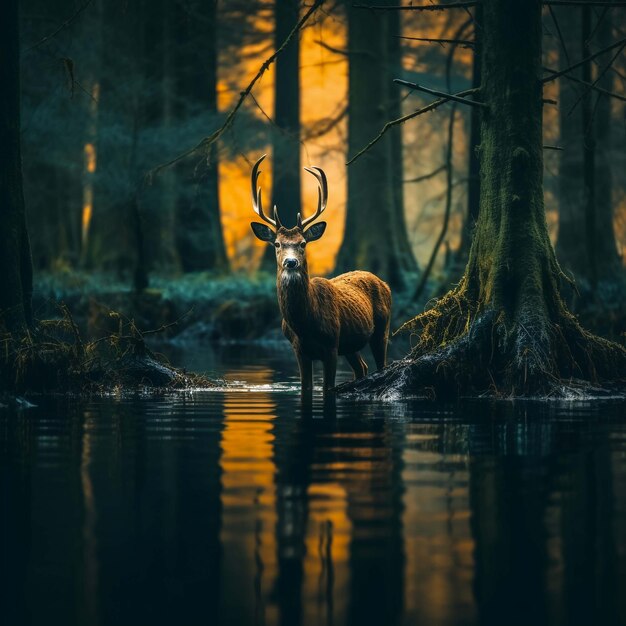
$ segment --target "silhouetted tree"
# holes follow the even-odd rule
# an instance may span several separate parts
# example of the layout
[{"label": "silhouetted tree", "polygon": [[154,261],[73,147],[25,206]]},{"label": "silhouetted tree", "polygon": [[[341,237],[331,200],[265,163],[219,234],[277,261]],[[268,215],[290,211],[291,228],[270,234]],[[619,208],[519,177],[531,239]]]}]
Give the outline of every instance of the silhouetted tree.
[{"label": "silhouetted tree", "polygon": [[[344,240],[337,259],[337,272],[358,269],[368,270],[380,276],[396,289],[407,287],[407,271],[415,270],[415,261],[410,251],[403,219],[399,209],[401,194],[394,189],[398,177],[399,139],[388,134],[348,168],[348,196]],[[374,130],[381,128],[393,112],[398,110],[397,90],[391,81],[390,62],[390,50],[397,59],[398,52],[393,50],[388,41],[392,28],[389,14],[364,10],[350,5],[346,7],[348,19],[349,86],[348,154],[353,155],[367,144]]]},{"label": "silhouetted tree", "polygon": [[[302,210],[301,206],[300,109],[300,76],[299,67],[300,51],[299,36],[295,36],[276,60],[274,91],[274,108],[273,157],[272,201],[278,208],[282,223],[289,228],[295,226],[298,213]],[[299,20],[300,0],[276,0],[274,4],[275,20],[274,43],[275,49],[281,46]],[[267,270],[275,270],[275,255],[272,247],[268,246],[263,256],[262,267]]]},{"label": "silhouetted tree", "polygon": [[[178,169],[183,179],[177,203],[178,249],[182,268],[186,271],[195,271],[211,269],[226,270],[228,266],[222,233],[219,208],[217,144],[213,143],[207,154],[198,162],[197,156],[192,163],[185,163]],[[176,43],[178,52],[174,69],[177,99],[182,104],[180,113],[182,121],[194,115],[204,116],[208,128],[214,125],[217,114],[217,0],[191,0],[179,6],[179,33]]]},{"label": "silhouetted tree", "polygon": [[20,134],[20,66],[19,43],[19,0],[9,0],[3,7],[0,23],[0,83],[3,89],[3,96],[0,101],[0,300],[0,326],[11,332],[21,332],[32,325],[32,262],[26,221],[22,177]]},{"label": "silhouetted tree", "polygon": [[[560,85],[559,112],[561,140],[564,150],[560,156],[559,179],[559,232],[557,252],[561,264],[586,286],[595,285],[598,281],[613,280],[623,271],[617,252],[613,222],[611,143],[611,103],[608,96],[594,92],[580,83],[562,80]],[[567,7],[558,12],[558,19],[566,50],[560,49],[560,65],[562,69],[587,57],[593,52],[591,48],[592,36],[600,49],[610,45],[612,28],[610,16],[604,14],[594,19],[591,5],[578,10]],[[599,75],[614,53],[608,52],[597,60],[597,85],[611,92],[613,88],[613,74],[610,70]],[[593,72],[594,62],[590,61],[570,74],[576,78],[590,82],[594,80]]]}]

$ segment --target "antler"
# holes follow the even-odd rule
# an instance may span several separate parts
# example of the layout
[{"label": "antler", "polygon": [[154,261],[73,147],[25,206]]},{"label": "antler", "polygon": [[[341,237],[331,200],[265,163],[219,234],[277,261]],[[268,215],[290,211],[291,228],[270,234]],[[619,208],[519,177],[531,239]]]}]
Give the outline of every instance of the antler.
[{"label": "antler", "polygon": [[299,212],[297,218],[298,227],[304,229],[309,224],[318,218],[321,214],[326,209],[328,197],[328,187],[326,175],[322,169],[316,166],[309,168],[305,166],[304,170],[312,174],[318,180],[318,205],[315,214],[303,220],[302,219]]},{"label": "antler", "polygon": [[261,219],[272,225],[277,230],[282,227],[278,214],[277,208],[274,204],[274,219],[272,219],[265,214],[262,207],[261,188],[256,186],[260,173],[261,173],[258,168],[267,155],[263,154],[253,167],[251,175],[251,184],[253,209]]}]

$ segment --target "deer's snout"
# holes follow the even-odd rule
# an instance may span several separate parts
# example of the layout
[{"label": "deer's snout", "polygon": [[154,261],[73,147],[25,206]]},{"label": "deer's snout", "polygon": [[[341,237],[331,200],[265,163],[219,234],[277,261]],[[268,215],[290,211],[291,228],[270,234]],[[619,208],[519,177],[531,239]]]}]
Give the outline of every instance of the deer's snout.
[{"label": "deer's snout", "polygon": [[283,268],[290,269],[294,269],[298,267],[299,263],[298,259],[291,257],[289,257],[284,259],[283,264]]}]

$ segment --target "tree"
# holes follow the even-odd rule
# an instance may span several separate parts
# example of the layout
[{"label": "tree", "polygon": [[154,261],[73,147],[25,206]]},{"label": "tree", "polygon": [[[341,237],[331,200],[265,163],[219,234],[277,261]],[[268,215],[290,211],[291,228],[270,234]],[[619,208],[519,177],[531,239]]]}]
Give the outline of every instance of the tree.
[{"label": "tree", "polygon": [[[567,80],[560,83],[559,116],[562,146],[566,149],[560,154],[559,179],[559,236],[556,249],[560,263],[586,288],[594,286],[600,281],[613,281],[623,273],[616,246],[613,217],[611,160],[609,156],[611,144],[611,105],[609,97],[601,93],[595,93],[580,83]],[[579,10],[566,9],[557,13],[565,47],[560,54],[561,69],[590,56],[593,33],[601,49],[611,44],[611,21],[608,15],[602,15],[594,25],[590,4]],[[598,59],[597,86],[611,92],[613,87],[613,75],[611,71],[602,72],[614,53],[609,52]],[[593,62],[589,61],[570,75],[575,78],[591,83]]]},{"label": "tree", "polygon": [[[417,272],[418,268],[408,237],[404,208],[404,163],[402,130],[398,127],[392,130],[390,134],[392,175],[391,182],[393,201],[391,209],[391,219],[395,221],[394,228],[397,235],[398,253],[404,263],[404,272]],[[398,119],[402,113],[402,102],[401,93],[392,89],[392,79],[402,74],[402,48],[400,36],[402,35],[402,25],[399,12],[388,13],[389,29],[387,40],[389,57],[386,66],[388,87],[390,91],[387,114],[390,119]]]},{"label": "tree", "polygon": [[[585,190],[583,174],[584,131],[581,105],[571,112],[572,107],[584,89],[582,85],[569,80],[562,80],[559,86],[559,112],[560,142],[564,149],[560,155],[558,188],[559,198],[559,231],[556,251],[563,268],[580,277],[587,275],[589,266],[588,250],[585,242]],[[582,35],[581,11],[566,7],[556,13],[566,49],[561,49],[559,55],[560,69],[564,70],[572,64],[580,61],[583,54],[581,43]],[[571,71],[570,76],[582,81],[582,67]]]},{"label": "tree", "polygon": [[479,217],[466,271],[459,285],[402,328],[421,332],[418,343],[409,357],[366,379],[347,384],[346,390],[380,393],[412,393],[425,388],[448,394],[454,386],[460,393],[487,391],[516,395],[556,393],[563,389],[564,381],[573,378],[595,381],[626,379],[626,350],[618,345],[599,338],[585,331],[568,311],[559,293],[559,283],[563,276],[550,243],[543,204],[542,157],[541,0],[483,0],[482,84],[479,99],[488,106],[481,116],[480,172],[481,194]]},{"label": "tree", "polygon": [[[181,265],[185,271],[225,270],[228,266],[222,232],[219,205],[217,144],[213,143],[200,159],[188,159],[179,170],[182,178],[177,203],[178,230],[178,248]],[[202,114],[209,118],[208,127],[217,116],[217,0],[190,0],[180,7],[180,31],[177,43],[179,54],[176,65],[176,94],[181,106],[180,113],[183,119]]]},{"label": "tree", "polygon": [[[624,271],[621,259],[617,250],[614,223],[614,206],[612,198],[613,182],[611,153],[611,100],[607,95],[597,94],[595,104],[595,116],[593,120],[595,133],[595,191],[594,195],[595,215],[595,239],[593,248],[597,257],[596,263],[599,280],[607,280],[624,279]],[[611,64],[611,58],[614,53],[610,52],[599,58],[597,72],[603,72],[598,78],[597,86],[612,92],[615,74],[610,70],[603,71],[607,64]],[[597,46],[602,49],[610,45],[612,33],[612,21],[608,15],[597,23]]]},{"label": "tree", "polygon": [[86,267],[122,272],[132,266],[133,252],[132,232],[128,212],[128,199],[134,191],[136,162],[130,166],[130,160],[136,161],[139,122],[138,77],[139,54],[143,40],[142,19],[139,2],[127,6],[104,2],[102,6],[102,56],[99,65],[98,119],[96,139],[97,157],[97,166],[93,179],[93,211],[90,226],[90,233],[82,257]]},{"label": "tree", "polygon": [[26,220],[22,178],[20,135],[19,4],[18,0],[10,0],[4,5],[0,29],[0,78],[4,93],[0,103],[0,143],[2,147],[0,161],[0,325],[12,333],[20,333],[32,325],[32,262]]},{"label": "tree", "polygon": [[[300,54],[299,35],[296,35],[276,60],[276,67],[274,89],[274,113],[273,156],[272,201],[278,208],[282,223],[290,228],[296,225],[297,214],[302,212],[301,204],[300,113],[300,89],[299,60]],[[275,0],[275,24],[274,45],[277,50],[287,38],[299,20],[300,0]],[[275,256],[272,247],[268,246],[263,256],[262,267],[267,270],[273,270],[275,266]]]},{"label": "tree", "polygon": [[[403,215],[399,206],[403,195],[394,191],[397,177],[400,141],[392,135],[387,135],[348,168],[348,193],[344,240],[337,259],[337,271],[348,271],[357,268],[373,272],[385,280],[395,289],[401,290],[407,287],[407,272],[415,270],[416,266],[407,238]],[[388,37],[393,29],[387,14],[364,10],[353,6],[348,6],[349,100],[348,139],[348,154],[353,155],[369,141],[373,129],[381,128],[392,112],[398,110],[398,95],[391,94],[390,49]],[[397,58],[397,50],[392,53]]]},{"label": "tree", "polygon": [[[470,130],[469,153],[467,213],[464,220],[460,244],[457,256],[457,261],[466,262],[471,244],[473,230],[478,219],[480,203],[480,166],[478,152],[478,148],[480,141],[480,108],[472,107],[470,113]],[[481,51],[482,29],[477,26],[474,30],[474,52],[472,66],[472,88],[479,88],[481,83]],[[477,24],[482,24],[482,10],[479,4],[475,10],[475,19]]]}]

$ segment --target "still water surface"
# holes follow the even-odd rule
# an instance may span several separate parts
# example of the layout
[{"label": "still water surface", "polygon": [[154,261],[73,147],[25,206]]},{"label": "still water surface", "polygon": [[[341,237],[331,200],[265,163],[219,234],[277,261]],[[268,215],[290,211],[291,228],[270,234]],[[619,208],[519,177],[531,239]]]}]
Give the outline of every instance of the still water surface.
[{"label": "still water surface", "polygon": [[178,625],[453,625],[626,624],[626,407],[622,404],[463,403],[446,407],[414,402],[375,404],[338,401],[336,413],[301,415],[293,359],[289,352],[228,348],[218,354],[195,348],[174,357],[194,369],[208,369],[239,385],[236,390],[192,393],[155,398],[109,398],[80,402],[64,399],[36,399],[38,407],[22,412],[0,410],[0,624]]}]

